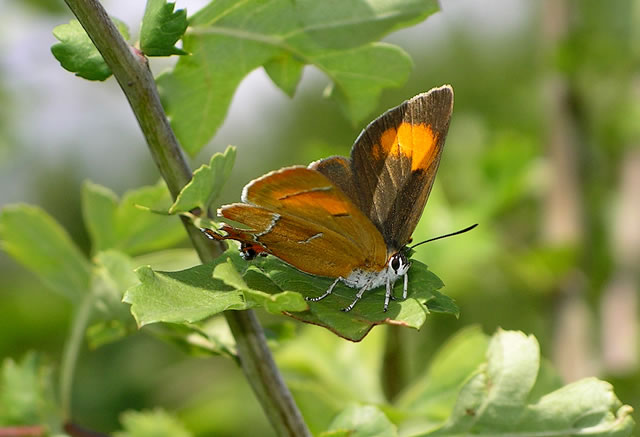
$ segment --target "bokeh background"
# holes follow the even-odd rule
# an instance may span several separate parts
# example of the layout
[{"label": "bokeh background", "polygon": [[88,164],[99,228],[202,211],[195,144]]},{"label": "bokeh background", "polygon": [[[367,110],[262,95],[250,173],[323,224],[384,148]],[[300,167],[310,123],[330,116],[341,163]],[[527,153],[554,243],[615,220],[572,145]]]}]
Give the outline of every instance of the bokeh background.
[{"label": "bokeh background", "polygon": [[[612,382],[621,401],[639,408],[640,400],[638,301],[640,278],[640,1],[552,0],[441,0],[442,11],[418,25],[385,38],[409,51],[416,66],[406,86],[384,92],[378,113],[418,93],[449,82],[456,91],[454,115],[436,184],[413,239],[420,240],[479,223],[474,232],[420,247],[416,256],[445,282],[444,292],[459,301],[460,319],[434,315],[420,332],[402,332],[409,344],[404,361],[407,379],[422,372],[434,350],[458,329],[478,323],[487,334],[499,327],[521,330],[537,336],[543,353],[567,382],[594,375]],[[156,182],[159,178],[135,120],[114,79],[92,84],[62,69],[50,53],[53,27],[73,18],[61,0],[4,1],[0,26],[0,205],[22,201],[41,206],[62,223],[77,244],[89,252],[89,240],[80,213],[81,183],[88,179],[118,192]],[[245,435],[262,427],[266,436],[271,432],[240,371],[224,358],[192,358],[143,331],[94,351],[82,351],[74,392],[74,412],[94,429],[115,430],[121,411],[162,406],[176,413],[197,435]],[[231,143],[239,148],[236,166],[221,201],[236,201],[245,182],[284,165],[307,163],[333,154],[346,155],[363,125],[350,125],[334,103],[321,97],[329,79],[308,66],[293,100],[276,88],[261,69],[250,74],[237,90],[226,121],[210,144],[192,162],[194,168]],[[20,358],[27,350],[42,350],[53,365],[58,365],[72,310],[70,303],[46,289],[32,274],[0,251],[0,357]],[[380,350],[386,328],[378,328],[359,345],[345,344],[319,328],[293,325],[292,340],[333,346],[342,360],[366,360]],[[136,34],[145,2],[103,1],[110,14],[124,20]],[[177,6],[196,11],[203,2],[177,0]],[[153,61],[152,68],[156,74],[169,67],[171,60]]]}]

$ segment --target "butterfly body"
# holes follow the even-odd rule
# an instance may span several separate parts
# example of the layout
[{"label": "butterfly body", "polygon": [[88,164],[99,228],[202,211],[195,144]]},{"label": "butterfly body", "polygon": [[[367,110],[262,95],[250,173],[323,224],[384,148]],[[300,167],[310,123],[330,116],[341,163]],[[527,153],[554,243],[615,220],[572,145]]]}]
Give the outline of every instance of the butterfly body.
[{"label": "butterfly body", "polygon": [[354,301],[345,310],[349,312],[366,291],[382,286],[386,287],[384,310],[386,311],[395,281],[404,277],[404,298],[407,294],[407,273],[410,267],[405,248],[422,213],[434,181],[449,124],[453,102],[453,92],[450,86],[444,86],[419,95],[384,113],[365,128],[354,144],[350,158],[335,156],[311,163],[308,167],[294,166],[271,172],[251,182],[243,190],[241,202],[223,206],[219,211],[219,215],[244,225],[245,229],[226,225],[222,226],[223,235],[211,231],[206,234],[218,240],[231,239],[241,242],[241,253],[246,260],[259,255],[271,254],[302,271],[313,275],[336,278],[330,288],[322,295],[307,300],[316,301],[328,296],[339,281],[358,290]]}]

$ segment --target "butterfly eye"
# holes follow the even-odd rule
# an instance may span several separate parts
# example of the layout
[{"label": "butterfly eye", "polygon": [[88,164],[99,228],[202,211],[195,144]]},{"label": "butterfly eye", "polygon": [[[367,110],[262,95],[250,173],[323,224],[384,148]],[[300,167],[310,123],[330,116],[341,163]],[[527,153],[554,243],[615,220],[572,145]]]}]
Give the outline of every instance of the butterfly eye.
[{"label": "butterfly eye", "polygon": [[401,262],[398,256],[393,256],[391,260],[391,265],[392,269],[397,273],[400,268]]}]

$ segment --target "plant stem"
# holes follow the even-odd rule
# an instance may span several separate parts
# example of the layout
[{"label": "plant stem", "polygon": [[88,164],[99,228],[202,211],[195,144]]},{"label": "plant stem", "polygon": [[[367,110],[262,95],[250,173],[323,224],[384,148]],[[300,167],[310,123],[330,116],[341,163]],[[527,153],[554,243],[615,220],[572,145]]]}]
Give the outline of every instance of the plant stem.
[{"label": "plant stem", "polygon": [[[191,177],[192,173],[162,107],[154,80],[145,57],[123,39],[98,0],[65,0],[109,66],[127,98],[142,130],[154,160],[174,199]],[[235,339],[242,368],[266,414],[278,434],[282,436],[311,436],[295,403],[278,370],[267,346],[263,331],[252,311],[225,311],[225,316]],[[210,262],[222,252],[222,248],[213,244],[184,217],[183,223],[198,254],[203,262]]]},{"label": "plant stem", "polygon": [[96,297],[93,292],[89,292],[84,298],[74,314],[70,335],[65,344],[64,350],[61,363],[60,384],[60,400],[62,409],[62,413],[65,421],[71,419],[71,398],[73,381],[73,377],[81,346],[83,344],[84,334],[90,320]]}]

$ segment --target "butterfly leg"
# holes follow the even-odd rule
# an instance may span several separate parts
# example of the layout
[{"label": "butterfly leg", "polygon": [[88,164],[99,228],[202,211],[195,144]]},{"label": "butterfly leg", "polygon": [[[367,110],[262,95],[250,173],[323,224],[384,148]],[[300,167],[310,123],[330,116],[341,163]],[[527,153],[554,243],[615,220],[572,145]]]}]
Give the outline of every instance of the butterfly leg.
[{"label": "butterfly leg", "polygon": [[407,298],[408,286],[408,271],[404,276],[404,280],[403,295],[403,299],[405,299]]},{"label": "butterfly leg", "polygon": [[391,282],[389,277],[387,277],[386,286],[385,300],[384,302],[383,311],[385,312],[387,311],[390,299],[396,300],[395,299],[392,295],[393,285]]},{"label": "butterfly leg", "polygon": [[358,291],[353,302],[345,308],[344,308],[340,311],[347,312],[348,312],[352,310],[356,304],[362,297],[364,293],[368,288],[368,284],[367,284]]},{"label": "butterfly leg", "polygon": [[334,288],[341,279],[343,279],[342,277],[338,277],[332,284],[325,292],[325,293],[320,296],[316,297],[305,297],[305,301],[317,302],[323,299],[332,293],[332,292]]}]

